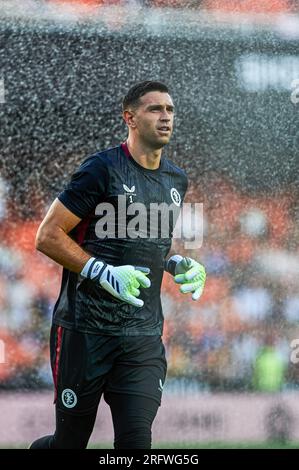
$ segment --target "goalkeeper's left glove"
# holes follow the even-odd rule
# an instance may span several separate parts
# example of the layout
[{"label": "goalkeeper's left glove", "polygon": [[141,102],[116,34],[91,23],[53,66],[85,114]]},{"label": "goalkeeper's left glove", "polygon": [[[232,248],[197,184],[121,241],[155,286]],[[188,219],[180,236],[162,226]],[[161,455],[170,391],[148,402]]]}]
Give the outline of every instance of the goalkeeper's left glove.
[{"label": "goalkeeper's left glove", "polygon": [[183,293],[192,293],[192,300],[198,300],[202,294],[204,287],[206,279],[206,272],[204,266],[197,262],[191,258],[183,257],[179,255],[175,255],[168,259],[170,260],[165,261],[165,270],[174,276],[175,282],[181,284],[180,291]]}]

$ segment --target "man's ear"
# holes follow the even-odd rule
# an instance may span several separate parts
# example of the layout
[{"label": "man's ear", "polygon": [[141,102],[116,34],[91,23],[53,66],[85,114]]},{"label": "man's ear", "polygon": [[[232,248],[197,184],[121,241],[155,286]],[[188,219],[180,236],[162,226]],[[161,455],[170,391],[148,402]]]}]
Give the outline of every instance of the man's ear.
[{"label": "man's ear", "polygon": [[136,126],[135,118],[135,114],[134,111],[130,110],[125,110],[123,113],[123,118],[128,127],[135,128]]}]

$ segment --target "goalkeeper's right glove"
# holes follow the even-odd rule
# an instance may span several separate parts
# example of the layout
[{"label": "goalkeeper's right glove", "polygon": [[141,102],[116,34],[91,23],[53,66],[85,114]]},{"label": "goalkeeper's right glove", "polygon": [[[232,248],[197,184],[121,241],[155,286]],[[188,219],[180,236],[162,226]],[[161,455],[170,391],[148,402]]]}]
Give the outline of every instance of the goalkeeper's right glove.
[{"label": "goalkeeper's right glove", "polygon": [[131,265],[126,265],[115,267],[95,258],[90,258],[85,265],[81,272],[82,276],[93,281],[98,284],[116,298],[134,306],[142,307],[144,304],[143,300],[137,298],[140,294],[139,287],[147,288],[151,286],[151,282],[147,277],[151,269],[144,267],[135,267]]}]

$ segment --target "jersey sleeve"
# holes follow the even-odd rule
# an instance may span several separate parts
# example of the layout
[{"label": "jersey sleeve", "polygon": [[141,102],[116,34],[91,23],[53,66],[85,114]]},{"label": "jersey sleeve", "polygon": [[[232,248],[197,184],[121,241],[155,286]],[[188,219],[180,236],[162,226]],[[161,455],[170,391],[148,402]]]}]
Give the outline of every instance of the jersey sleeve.
[{"label": "jersey sleeve", "polygon": [[188,189],[189,183],[188,177],[185,171],[183,173],[183,195],[182,199],[183,201],[185,197]]},{"label": "jersey sleeve", "polygon": [[72,176],[70,181],[62,192],[58,196],[59,201],[74,214],[82,219],[91,213],[106,194],[108,174],[107,166],[103,160],[97,156],[91,156],[83,162],[77,170]]}]

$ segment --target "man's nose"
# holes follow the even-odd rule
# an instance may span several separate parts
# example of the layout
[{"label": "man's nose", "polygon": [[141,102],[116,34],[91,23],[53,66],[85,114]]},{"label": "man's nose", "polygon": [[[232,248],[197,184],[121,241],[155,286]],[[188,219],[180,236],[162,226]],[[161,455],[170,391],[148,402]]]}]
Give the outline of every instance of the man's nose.
[{"label": "man's nose", "polygon": [[170,117],[169,113],[166,111],[165,111],[161,114],[160,119],[163,121],[170,121],[171,118]]}]

